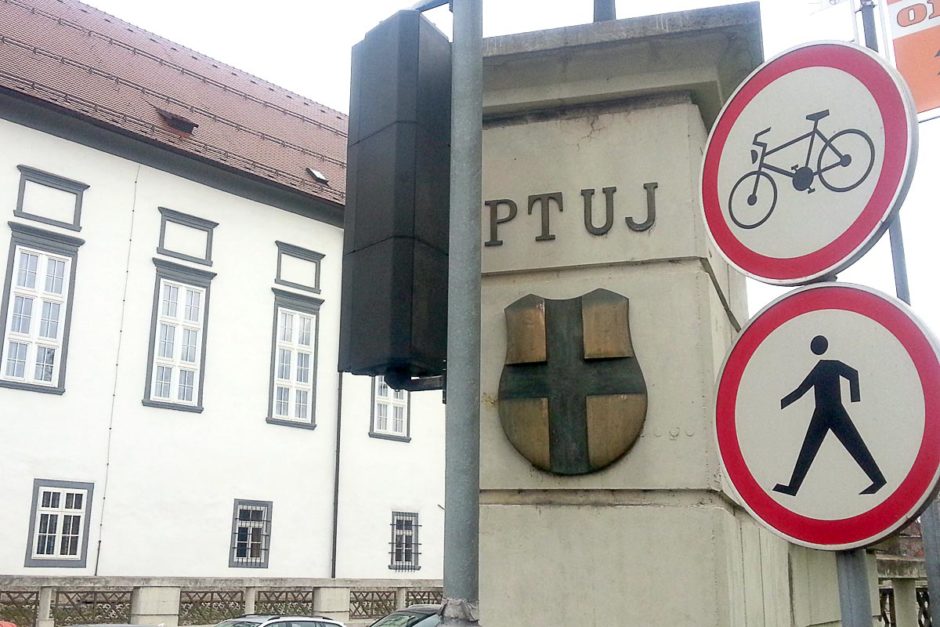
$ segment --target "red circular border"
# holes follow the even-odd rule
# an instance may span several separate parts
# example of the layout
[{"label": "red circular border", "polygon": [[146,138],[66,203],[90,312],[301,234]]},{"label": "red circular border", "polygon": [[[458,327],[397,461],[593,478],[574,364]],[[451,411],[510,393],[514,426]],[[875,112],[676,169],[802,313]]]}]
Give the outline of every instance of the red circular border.
[{"label": "red circular border", "polygon": [[[701,188],[704,213],[708,227],[716,244],[732,263],[749,274],[775,282],[796,282],[814,278],[835,269],[864,244],[875,233],[891,209],[898,188],[902,185],[906,170],[911,139],[907,108],[897,85],[889,72],[876,60],[863,51],[849,45],[833,44],[814,44],[785,53],[761,68],[742,85],[722,112],[711,134],[704,159]],[[717,183],[719,160],[730,132],[743,110],[770,83],[791,72],[810,67],[829,67],[843,71],[855,77],[869,90],[880,110],[886,141],[881,175],[865,208],[844,233],[822,248],[799,257],[779,258],[756,253],[739,241],[732,232],[722,212]]]},{"label": "red circular border", "polygon": [[[940,457],[940,361],[933,344],[910,315],[887,298],[861,289],[830,284],[805,289],[782,298],[752,320],[733,346],[720,376],[716,399],[716,431],[720,456],[728,477],[750,511],[758,518],[779,532],[799,542],[822,548],[831,547],[863,546],[876,541],[892,531],[914,513],[918,505],[935,487]],[[737,435],[736,404],[743,372],[757,349],[769,335],[786,322],[809,312],[833,309],[854,312],[874,320],[894,335],[906,349],[919,375],[925,403],[925,426],[920,448],[908,475],[887,499],[867,512],[848,518],[832,520],[817,519],[797,514],[775,501],[757,482],[745,462]]]}]

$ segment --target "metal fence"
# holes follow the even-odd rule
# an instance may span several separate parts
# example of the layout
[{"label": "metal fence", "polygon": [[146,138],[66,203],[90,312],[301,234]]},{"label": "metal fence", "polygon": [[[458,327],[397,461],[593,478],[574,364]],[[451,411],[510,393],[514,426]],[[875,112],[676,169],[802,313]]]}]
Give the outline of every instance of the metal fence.
[{"label": "metal fence", "polygon": [[396,594],[394,590],[377,590],[355,589],[350,591],[350,618],[377,618],[392,612],[396,609]]},{"label": "metal fence", "polygon": [[[879,618],[880,624],[886,627],[897,627],[895,604],[894,589],[886,587],[880,589],[880,614]],[[930,615],[929,595],[927,588],[916,588],[916,597],[918,608],[918,627],[932,627],[932,623]]]},{"label": "metal fence", "polygon": [[0,620],[12,622],[21,627],[31,627],[35,625],[39,604],[39,591],[9,590],[0,590]]},{"label": "metal fence", "polygon": [[244,590],[239,588],[234,590],[182,590],[180,594],[179,613],[179,625],[203,625],[214,624],[223,620],[244,614]]},{"label": "metal fence", "polygon": [[132,589],[115,589],[111,590],[95,589],[79,590],[57,590],[52,601],[51,614],[56,624],[62,626],[77,624],[116,623],[129,623],[131,614]]}]

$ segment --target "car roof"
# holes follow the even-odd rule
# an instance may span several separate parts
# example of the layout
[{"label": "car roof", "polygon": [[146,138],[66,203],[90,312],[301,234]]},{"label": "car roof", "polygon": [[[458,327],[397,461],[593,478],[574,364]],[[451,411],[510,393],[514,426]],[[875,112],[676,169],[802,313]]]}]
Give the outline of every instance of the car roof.
[{"label": "car roof", "polygon": [[439,612],[442,606],[441,604],[416,604],[407,607],[406,610],[425,613],[431,614]]},{"label": "car roof", "polygon": [[227,620],[234,621],[253,622],[259,624],[270,621],[310,621],[314,620],[319,621],[326,621],[337,624],[341,624],[340,622],[328,617],[317,615],[306,616],[296,615],[274,615],[248,614]]}]

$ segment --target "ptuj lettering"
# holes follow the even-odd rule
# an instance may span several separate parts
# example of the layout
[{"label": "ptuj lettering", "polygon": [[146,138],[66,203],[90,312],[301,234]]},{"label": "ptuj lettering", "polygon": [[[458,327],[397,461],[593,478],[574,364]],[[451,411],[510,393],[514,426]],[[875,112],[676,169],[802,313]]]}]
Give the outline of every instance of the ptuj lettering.
[{"label": "ptuj lettering", "polygon": [[[583,207],[584,225],[587,232],[595,236],[605,236],[614,225],[614,197],[617,187],[605,187],[601,190],[604,195],[604,211],[602,224],[597,224],[593,207],[595,189],[581,189]],[[550,192],[530,195],[527,200],[527,214],[531,216],[536,208],[540,214],[539,231],[534,239],[539,242],[556,240],[556,236],[551,230],[551,215],[554,208],[560,213],[564,211],[563,192]],[[507,198],[484,201],[489,213],[489,239],[484,242],[485,246],[502,246],[504,242],[498,236],[499,226],[517,218],[518,206],[516,202]],[[648,182],[643,185],[646,195],[646,218],[642,221],[638,221],[631,216],[625,217],[625,224],[631,231],[638,232],[649,230],[655,222],[656,214],[655,191],[658,187],[657,182]]]}]

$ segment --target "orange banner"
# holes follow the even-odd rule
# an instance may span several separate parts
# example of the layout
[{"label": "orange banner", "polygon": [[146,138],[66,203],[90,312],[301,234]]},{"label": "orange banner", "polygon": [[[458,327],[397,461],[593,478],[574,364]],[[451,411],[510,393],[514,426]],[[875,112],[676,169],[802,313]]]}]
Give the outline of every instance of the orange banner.
[{"label": "orange banner", "polygon": [[892,39],[896,66],[910,87],[918,113],[940,107],[940,0],[887,0],[886,18]]}]

